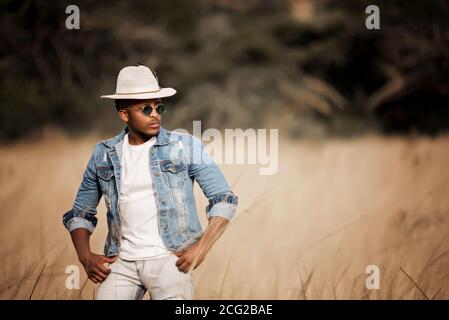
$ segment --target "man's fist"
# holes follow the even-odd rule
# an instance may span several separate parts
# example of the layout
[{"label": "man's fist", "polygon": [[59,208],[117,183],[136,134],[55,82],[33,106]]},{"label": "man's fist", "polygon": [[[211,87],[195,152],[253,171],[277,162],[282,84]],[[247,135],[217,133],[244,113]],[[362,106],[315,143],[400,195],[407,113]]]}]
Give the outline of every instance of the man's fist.
[{"label": "man's fist", "polygon": [[93,254],[95,253],[91,253],[86,257],[79,260],[83,266],[89,279],[95,283],[102,282],[104,281],[111,271],[111,269],[104,266],[105,262],[110,264],[116,261],[117,256],[110,258],[103,255]]},{"label": "man's fist", "polygon": [[[207,251],[203,249],[205,248],[200,248],[199,245],[200,241],[196,242],[187,248],[181,251],[178,251],[174,254],[179,258],[176,263],[176,265],[180,271],[186,273],[190,271],[190,269],[195,269],[202,263],[204,259]],[[192,264],[195,262],[195,265]]]}]

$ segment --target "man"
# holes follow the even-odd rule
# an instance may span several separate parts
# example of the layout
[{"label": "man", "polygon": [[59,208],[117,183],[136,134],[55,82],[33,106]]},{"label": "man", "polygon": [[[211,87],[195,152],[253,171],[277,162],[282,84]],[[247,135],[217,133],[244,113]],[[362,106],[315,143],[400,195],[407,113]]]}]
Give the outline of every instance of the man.
[{"label": "man", "polygon": [[[115,94],[101,97],[114,99],[119,117],[126,125],[122,132],[114,138],[97,143],[87,166],[72,209],[63,215],[63,223],[70,233],[76,251],[89,279],[100,284],[96,299],[141,299],[148,289],[151,299],[193,299],[193,285],[191,273],[204,259],[207,253],[235,214],[238,198],[231,190],[222,173],[209,156],[200,140],[190,135],[169,131],[161,127],[161,115],[166,111],[161,98],[173,96],[177,92],[172,88],[160,88],[157,77],[151,69],[141,65],[122,68],[118,76]],[[89,238],[97,223],[96,208],[102,196],[104,196],[107,212],[108,233],[103,256],[90,251]],[[209,202],[205,212],[209,222],[204,234],[197,215],[193,187],[194,180],[198,183]]]}]

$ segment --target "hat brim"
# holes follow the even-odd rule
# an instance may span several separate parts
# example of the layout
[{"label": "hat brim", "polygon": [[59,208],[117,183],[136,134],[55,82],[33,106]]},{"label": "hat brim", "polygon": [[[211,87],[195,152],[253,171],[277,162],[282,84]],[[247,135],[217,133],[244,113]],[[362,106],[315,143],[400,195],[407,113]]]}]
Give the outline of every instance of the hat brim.
[{"label": "hat brim", "polygon": [[156,92],[142,93],[119,94],[106,95],[102,95],[101,98],[116,99],[151,99],[169,97],[175,95],[177,91],[175,89],[171,88],[167,87],[169,88],[161,88],[161,90]]}]

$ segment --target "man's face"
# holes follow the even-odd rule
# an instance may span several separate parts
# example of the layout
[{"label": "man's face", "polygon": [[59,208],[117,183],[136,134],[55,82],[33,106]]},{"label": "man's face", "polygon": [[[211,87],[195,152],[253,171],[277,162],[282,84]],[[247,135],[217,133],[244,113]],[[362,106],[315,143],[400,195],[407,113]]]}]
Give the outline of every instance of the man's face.
[{"label": "man's face", "polygon": [[[129,128],[138,133],[149,136],[154,136],[159,133],[161,120],[161,115],[156,112],[156,108],[159,103],[161,103],[161,99],[160,98],[156,99],[134,100],[124,100],[120,102],[129,107],[120,110],[119,113],[120,118],[126,123]],[[152,107],[151,113],[148,115],[144,114],[143,111],[145,107]]]}]

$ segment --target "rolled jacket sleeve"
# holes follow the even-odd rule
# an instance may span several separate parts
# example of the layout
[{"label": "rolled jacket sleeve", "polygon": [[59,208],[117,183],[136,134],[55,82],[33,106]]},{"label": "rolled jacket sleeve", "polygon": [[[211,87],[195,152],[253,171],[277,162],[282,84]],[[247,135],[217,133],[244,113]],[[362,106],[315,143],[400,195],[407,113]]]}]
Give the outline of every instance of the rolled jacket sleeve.
[{"label": "rolled jacket sleeve", "polygon": [[225,200],[222,200],[213,204],[212,204],[211,200],[209,200],[209,204],[206,208],[206,214],[208,219],[209,219],[214,216],[221,216],[231,221],[234,216],[236,211],[238,200],[237,196],[233,195],[225,195],[228,196],[232,196],[233,198],[234,199],[229,198]]},{"label": "rolled jacket sleeve", "polygon": [[85,228],[91,233],[93,232],[96,226],[97,222],[97,218],[90,214],[84,214],[76,209],[72,209],[63,215],[63,223],[66,229],[70,232],[78,228]]}]

